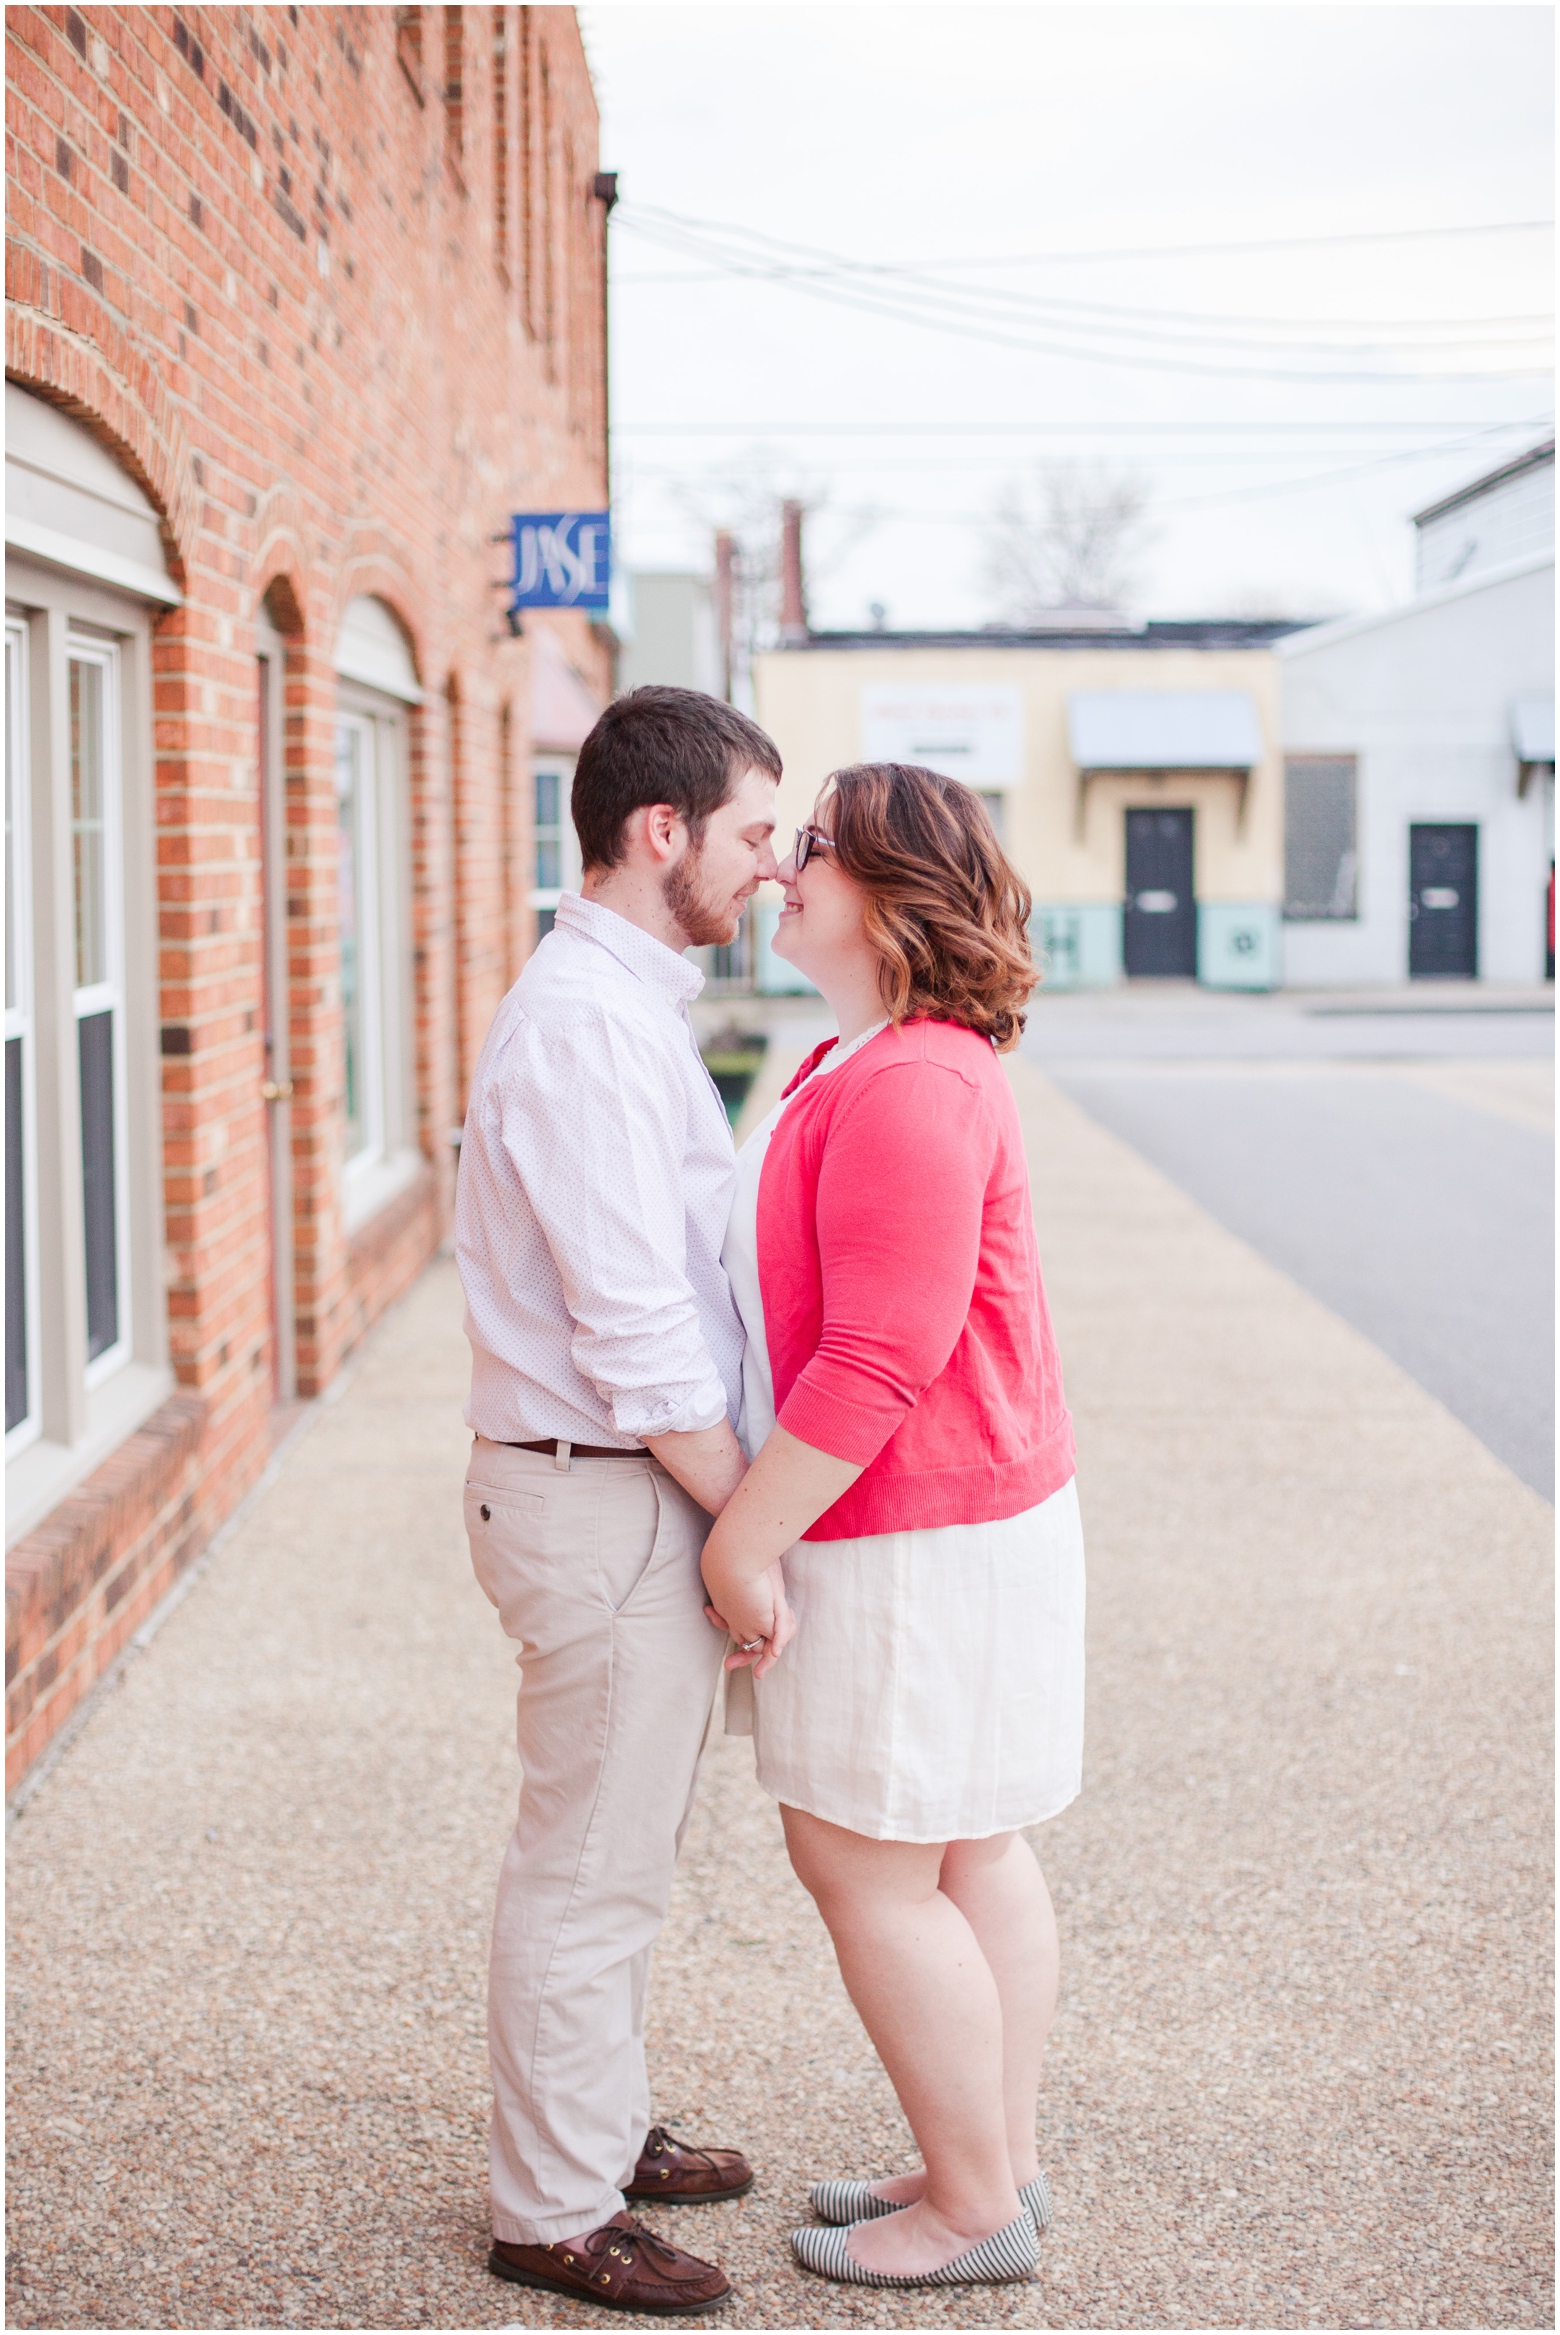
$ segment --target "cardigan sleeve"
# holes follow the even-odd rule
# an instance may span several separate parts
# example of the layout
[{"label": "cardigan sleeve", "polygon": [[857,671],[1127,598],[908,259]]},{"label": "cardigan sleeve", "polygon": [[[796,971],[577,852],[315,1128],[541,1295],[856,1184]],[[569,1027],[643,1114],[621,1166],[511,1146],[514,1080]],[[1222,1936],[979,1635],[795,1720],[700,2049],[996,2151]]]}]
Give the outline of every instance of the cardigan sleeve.
[{"label": "cardigan sleeve", "polygon": [[980,1251],[984,1198],[992,1157],[992,1131],[983,1097],[955,1072],[923,1059],[879,1071],[828,1130],[817,1186],[816,1221],[824,1313],[818,1346],[786,1396],[777,1422],[801,1440],[860,1466],[868,1466],[926,1388],[945,1369],[969,1316]]}]

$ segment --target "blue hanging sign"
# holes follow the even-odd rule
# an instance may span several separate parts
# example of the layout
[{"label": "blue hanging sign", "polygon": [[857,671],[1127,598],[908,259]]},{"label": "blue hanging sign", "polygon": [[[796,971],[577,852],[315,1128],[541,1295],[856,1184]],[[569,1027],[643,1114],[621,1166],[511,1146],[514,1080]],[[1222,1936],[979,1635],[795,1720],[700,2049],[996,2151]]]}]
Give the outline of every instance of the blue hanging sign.
[{"label": "blue hanging sign", "polygon": [[529,607],[570,607],[605,613],[609,604],[610,566],[610,521],[608,511],[519,513],[512,517],[513,569],[511,611]]}]

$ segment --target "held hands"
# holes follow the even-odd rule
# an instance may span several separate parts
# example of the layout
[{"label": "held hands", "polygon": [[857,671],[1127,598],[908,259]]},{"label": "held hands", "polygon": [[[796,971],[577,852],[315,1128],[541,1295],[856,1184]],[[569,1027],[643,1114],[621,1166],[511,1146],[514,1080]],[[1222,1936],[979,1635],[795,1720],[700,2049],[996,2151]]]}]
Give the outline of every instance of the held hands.
[{"label": "held hands", "polygon": [[761,1677],[780,1658],[796,1629],[786,1598],[781,1559],[862,1472],[861,1466],[808,1445],[777,1424],[722,1510],[704,1547],[700,1566],[711,1601],[706,1610],[713,1626],[730,1632],[739,1649],[727,1658],[728,1669],[752,1664],[755,1677]]},{"label": "held hands", "polygon": [[[782,1569],[778,1560],[756,1576],[749,1561],[722,1557],[713,1545],[713,1535],[702,1560],[703,1577],[711,1598],[704,1608],[711,1625],[738,1642],[723,1666],[728,1670],[751,1666],[756,1677],[763,1677],[777,1662],[794,1635],[796,1624],[786,1597]],[[760,1641],[751,1651],[745,1650],[751,1641]]]}]

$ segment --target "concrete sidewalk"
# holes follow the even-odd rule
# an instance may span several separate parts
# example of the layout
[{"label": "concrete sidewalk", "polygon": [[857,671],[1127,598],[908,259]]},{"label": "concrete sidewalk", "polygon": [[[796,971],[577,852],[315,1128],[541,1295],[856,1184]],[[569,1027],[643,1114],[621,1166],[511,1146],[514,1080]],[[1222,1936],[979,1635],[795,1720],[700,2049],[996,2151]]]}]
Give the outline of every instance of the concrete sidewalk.
[{"label": "concrete sidewalk", "polygon": [[[672,2235],[728,2264],[731,2327],[1537,2327],[1549,2324],[1547,1973],[1549,1509],[1394,1365],[1209,1218],[1024,1064],[1016,1064],[1047,1268],[1079,1431],[1091,1568],[1091,1703],[1084,1797],[1041,1837],[1063,1924],[1066,1972],[1043,2127],[1059,2212],[1033,2287],[900,2297],[838,2290],[795,2273],[783,2245],[813,2175],[895,2169],[908,2142],[739,1742],[715,1744],[653,1984],[657,2113],[752,2150],[761,2178],[748,2200],[665,2217]],[[509,1654],[470,1575],[460,1522],[465,1352],[452,1267],[436,1266],[373,1337],[353,1380],[26,1807],[11,1848],[11,2325],[41,2327],[610,2325],[485,2276],[483,1969],[488,1907],[515,1790]]]}]

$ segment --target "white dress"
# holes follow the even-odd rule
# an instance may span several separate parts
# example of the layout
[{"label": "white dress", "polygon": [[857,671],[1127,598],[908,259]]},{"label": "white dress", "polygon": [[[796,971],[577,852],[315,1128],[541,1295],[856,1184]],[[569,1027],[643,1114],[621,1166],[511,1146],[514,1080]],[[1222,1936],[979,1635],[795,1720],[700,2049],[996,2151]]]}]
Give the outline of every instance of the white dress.
[{"label": "white dress", "polygon": [[[726,1731],[754,1734],[759,1781],[776,1799],[868,1837],[919,1842],[981,1837],[1046,1821],[1067,1806],[1080,1789],[1083,1720],[1084,1548],[1075,1487],[1071,1482],[1034,1509],[1001,1521],[794,1544],[783,1563],[798,1633],[779,1663],[760,1681],[744,1670],[729,1674]],[[774,1404],[757,1262],[757,1197],[764,1156],[786,1104],[781,1102],[744,1142],[722,1258],[747,1336],[739,1436],[751,1459],[774,1427]],[[826,1057],[811,1076],[827,1076],[878,1033],[876,1028]]]}]

